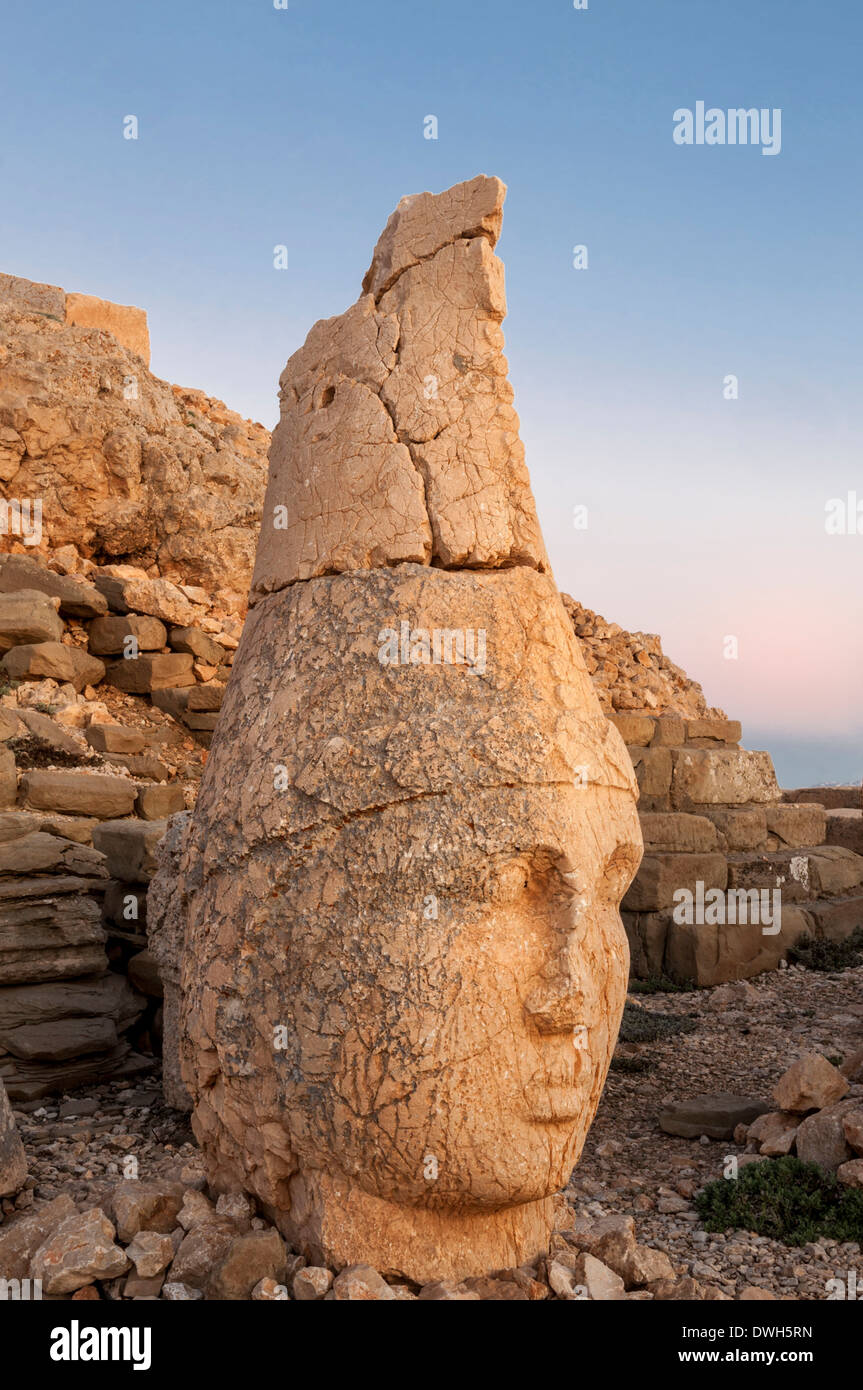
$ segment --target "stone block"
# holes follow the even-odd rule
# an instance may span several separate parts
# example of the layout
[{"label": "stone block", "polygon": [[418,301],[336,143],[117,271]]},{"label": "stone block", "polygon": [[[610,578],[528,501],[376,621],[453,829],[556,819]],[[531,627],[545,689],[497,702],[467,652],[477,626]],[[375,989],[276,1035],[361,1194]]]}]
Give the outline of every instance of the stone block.
[{"label": "stone block", "polygon": [[728,855],[728,888],[733,889],[781,889],[783,902],[800,902],[816,896],[811,853],[788,850],[754,854],[734,853]]},{"label": "stone block", "polygon": [[621,917],[630,946],[630,975],[637,979],[647,979],[663,974],[666,943],[670,913],[634,913],[622,910]]},{"label": "stone block", "polygon": [[196,685],[190,689],[187,705],[187,712],[192,713],[212,712],[220,710],[224,696],[225,690],[225,685],[215,680],[208,683]]},{"label": "stone block", "polygon": [[89,628],[88,643],[90,652],[98,656],[123,654],[127,649],[127,639],[134,636],[139,652],[160,651],[167,643],[167,629],[160,619],[144,615],[130,613],[125,615],[108,614],[95,620]]},{"label": "stone block", "polygon": [[71,684],[76,692],[80,693],[86,685],[96,685],[105,677],[105,665],[81,648],[54,641],[17,645],[7,652],[0,664],[11,679],[21,681],[52,679],[62,684]]},{"label": "stone block", "polygon": [[724,720],[704,718],[686,720],[686,743],[692,743],[698,740],[704,740],[714,744],[735,745],[739,744],[742,734],[741,722],[734,720]]},{"label": "stone block", "polygon": [[731,1140],[738,1124],[749,1124],[760,1116],[770,1111],[771,1107],[766,1101],[737,1096],[729,1093],[720,1093],[712,1095],[703,1095],[670,1103],[661,1110],[659,1116],[659,1127],[668,1134],[691,1139],[701,1138],[702,1133],[715,1140]]},{"label": "stone block", "polygon": [[701,813],[710,819],[717,828],[723,848],[733,852],[759,849],[766,846],[767,834],[766,808],[760,806],[742,807],[705,806]]},{"label": "stone block", "polygon": [[863,854],[863,810],[840,808],[826,812],[826,843],[848,849],[858,854]]},{"label": "stone block", "polygon": [[137,789],[131,779],[96,773],[68,771],[35,771],[26,772],[22,780],[22,800],[32,809],[61,812],[75,815],[92,816],[100,820],[107,820],[131,814],[134,807]]},{"label": "stone block", "polygon": [[128,566],[105,566],[94,575],[94,582],[107,599],[113,611],[124,614],[130,611],[154,617],[167,624],[193,625],[195,616],[195,610],[178,586],[166,579],[152,579]]},{"label": "stone block", "polygon": [[91,723],[86,732],[86,740],[96,751],[133,754],[142,752],[145,746],[145,740],[142,731],[118,724],[99,724]]},{"label": "stone block", "polygon": [[146,694],[158,690],[194,685],[193,657],[187,654],[174,653],[156,655],[142,654],[133,659],[123,659],[112,663],[108,666],[105,677],[108,683],[128,693]]},{"label": "stone block", "polygon": [[806,909],[813,919],[814,934],[821,938],[836,942],[844,941],[859,928],[863,928],[863,896],[840,897],[808,903]]},{"label": "stone block", "polygon": [[809,853],[810,869],[815,896],[846,894],[863,884],[863,858],[852,851],[836,846],[824,845],[814,852]]},{"label": "stone block", "polygon": [[656,718],[654,735],[652,741],[652,746],[675,747],[682,745],[685,741],[685,723],[682,716],[675,714],[664,714]]},{"label": "stone block", "polygon": [[768,835],[777,842],[769,848],[789,848],[812,847],[823,845],[826,839],[826,812],[819,805],[803,803],[799,804],[782,803],[765,808]]},{"label": "stone block", "polygon": [[690,981],[699,987],[709,987],[735,980],[746,979],[778,967],[780,961],[786,958],[788,949],[801,935],[812,932],[812,922],[805,911],[793,905],[782,905],[781,933],[766,936],[760,923],[682,924],[669,921],[665,949],[664,973],[681,982]]},{"label": "stone block", "polygon": [[682,813],[644,812],[639,816],[646,849],[668,852],[705,852],[714,850],[718,847],[717,832],[713,822],[705,817]]},{"label": "stone block", "polygon": [[703,883],[706,891],[713,888],[724,889],[727,881],[727,869],[725,857],[719,853],[674,853],[670,854],[646,854],[636,876],[623,900],[623,909],[633,912],[651,912],[660,911],[673,905],[675,892],[684,888],[694,893],[697,882]]},{"label": "stone block", "polygon": [[0,302],[10,304],[20,311],[38,313],[55,319],[64,322],[66,294],[64,290],[57,286],[31,281],[25,278],[6,274],[0,274]]},{"label": "stone block", "polygon": [[115,1024],[109,1017],[83,1017],[65,1019],[35,1024],[27,1024],[11,1029],[0,1029],[0,1045],[13,1057],[29,1061],[61,1061],[111,1050],[118,1042]]},{"label": "stone block", "polygon": [[121,305],[92,296],[73,292],[65,295],[65,321],[70,324],[101,330],[110,333],[122,346],[143,359],[144,365],[149,368],[150,358],[150,344],[146,312],[138,307]]},{"label": "stone block", "polygon": [[629,747],[629,751],[639,788],[639,806],[641,810],[660,810],[669,809],[668,802],[672,771],[672,757],[671,750],[664,748],[649,748]]},{"label": "stone block", "polygon": [[707,804],[736,805],[776,801],[780,797],[769,753],[732,749],[672,749],[673,769],[671,796],[674,809],[683,810]]},{"label": "stone block", "polygon": [[616,713],[609,716],[611,722],[618,730],[625,744],[632,747],[646,747],[652,742],[654,731],[654,720],[647,716],[635,714]]},{"label": "stone block", "polygon": [[175,784],[153,786],[139,789],[136,804],[137,815],[146,821],[162,820],[185,809],[185,798],[182,785]]},{"label": "stone block", "polygon": [[222,663],[225,653],[223,648],[198,627],[172,627],[170,634],[170,646],[175,651],[191,654],[199,661],[217,667]]},{"label": "stone block", "polygon": [[184,722],[191,731],[213,731],[216,727],[218,719],[218,712],[198,712],[188,711],[184,717]]},{"label": "stone block", "polygon": [[155,689],[152,693],[152,703],[178,721],[182,721],[187,706],[189,695],[189,688],[168,687],[161,689]]},{"label": "stone block", "polygon": [[859,783],[845,786],[804,788],[782,791],[782,800],[793,803],[813,803],[822,805],[826,810],[845,809],[863,809],[863,788]]},{"label": "stone block", "polygon": [[155,850],[167,827],[167,821],[110,820],[103,823],[94,832],[94,845],[107,856],[107,870],[111,877],[126,882],[147,882],[156,870]]},{"label": "stone block", "polygon": [[91,619],[107,612],[107,602],[92,583],[79,576],[58,574],[40,562],[28,556],[14,554],[7,557],[0,568],[0,593],[15,593],[23,590],[40,592],[60,600],[59,612],[65,616],[83,620]]},{"label": "stone block", "polygon": [[19,590],[12,593],[0,593],[0,654],[7,653],[10,649],[23,644],[28,645],[59,642],[64,632],[64,624],[58,613],[58,601],[37,590]]}]

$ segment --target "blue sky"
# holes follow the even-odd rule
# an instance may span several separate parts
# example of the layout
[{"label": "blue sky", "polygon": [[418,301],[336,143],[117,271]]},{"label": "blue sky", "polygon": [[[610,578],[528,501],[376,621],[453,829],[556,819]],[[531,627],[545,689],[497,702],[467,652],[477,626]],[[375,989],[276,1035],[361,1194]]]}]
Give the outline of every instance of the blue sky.
[{"label": "blue sky", "polygon": [[[863,772],[863,535],[826,536],[824,502],[863,489],[861,458],[860,84],[863,24],[859,3],[794,0],[591,0],[585,12],[565,0],[412,3],[291,0],[285,12],[266,0],[151,0],[145,5],[47,0],[3,16],[0,269],[147,308],[157,374],[207,391],[270,426],[276,418],[277,375],[316,319],[340,312],[355,299],[378,232],[402,194],[443,187],[483,171],[510,185],[500,252],[507,266],[507,352],[540,516],[560,586],[625,627],[660,632],[666,651],[704,684],[706,694],[775,752],[784,784],[859,778]],[[672,138],[674,110],[703,100],[714,107],[782,108],[782,153],[766,158],[757,147],[677,147]],[[573,245],[588,245],[589,270],[572,269]],[[123,116],[138,116],[139,140],[123,140]],[[273,270],[274,245],[288,246],[289,270]],[[723,378],[739,376],[739,400],[723,399]],[[572,508],[588,506],[588,529],[574,530]],[[438,116],[438,140],[423,139],[423,118]],[[738,636],[739,658],[723,658],[725,636]]]}]

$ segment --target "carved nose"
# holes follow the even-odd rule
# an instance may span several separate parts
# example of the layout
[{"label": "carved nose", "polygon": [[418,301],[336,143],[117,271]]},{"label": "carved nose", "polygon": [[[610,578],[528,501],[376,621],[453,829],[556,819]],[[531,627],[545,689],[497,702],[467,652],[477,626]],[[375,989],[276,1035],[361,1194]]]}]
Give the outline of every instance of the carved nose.
[{"label": "carved nose", "polygon": [[557,936],[557,952],[550,958],[542,980],[537,982],[525,1001],[525,1011],[541,1034],[569,1032],[584,1022],[584,996],[579,968],[578,933],[574,930]]}]

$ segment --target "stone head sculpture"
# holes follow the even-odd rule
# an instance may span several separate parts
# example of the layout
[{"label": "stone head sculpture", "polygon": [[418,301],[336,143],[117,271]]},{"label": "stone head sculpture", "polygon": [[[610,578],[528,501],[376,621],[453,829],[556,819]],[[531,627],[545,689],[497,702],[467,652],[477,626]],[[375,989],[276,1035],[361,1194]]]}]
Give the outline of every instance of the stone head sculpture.
[{"label": "stone head sculpture", "polygon": [[182,981],[183,1074],[196,1105],[193,1122],[217,1185],[251,1190],[298,1250],[336,1266],[363,1261],[420,1281],[514,1265],[547,1247],[554,1194],[567,1182],[599,1100],[623,1008],[629,956],[617,908],[642,854],[632,769],[619,736],[602,714],[548,566],[526,473],[502,350],[503,270],[494,253],[505,189],[496,179],[479,178],[443,193],[402,200],[380,240],[359,302],[340,317],[316,325],[284,371],[252,600],[186,846],[184,872],[188,909]]}]

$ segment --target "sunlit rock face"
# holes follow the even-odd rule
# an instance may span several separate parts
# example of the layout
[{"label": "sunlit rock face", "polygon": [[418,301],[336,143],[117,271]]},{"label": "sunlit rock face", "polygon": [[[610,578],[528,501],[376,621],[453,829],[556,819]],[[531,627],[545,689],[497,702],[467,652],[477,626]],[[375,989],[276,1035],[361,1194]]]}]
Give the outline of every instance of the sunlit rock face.
[{"label": "sunlit rock face", "polygon": [[504,185],[482,177],[440,195],[403,200],[380,240],[361,300],[341,318],[317,324],[282,376],[283,417],[275,438],[252,601],[185,849],[182,871],[187,913],[180,1002],[184,1079],[195,1101],[193,1124],[217,1186],[253,1191],[296,1249],[333,1267],[363,1261],[421,1282],[519,1264],[548,1246],[554,1194],[566,1183],[595,1112],[620,1023],[629,957],[617,908],[642,854],[632,769],[620,737],[602,714],[548,566],[524,464],[502,353],[503,273],[492,249],[500,227]]}]

